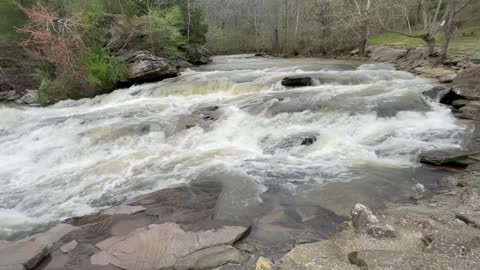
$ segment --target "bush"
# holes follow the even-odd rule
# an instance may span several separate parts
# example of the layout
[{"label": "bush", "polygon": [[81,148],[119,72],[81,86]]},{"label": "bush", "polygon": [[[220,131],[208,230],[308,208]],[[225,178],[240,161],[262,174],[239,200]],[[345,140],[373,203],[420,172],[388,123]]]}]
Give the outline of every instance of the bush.
[{"label": "bush", "polygon": [[92,84],[105,90],[112,90],[115,86],[117,81],[121,81],[127,77],[128,73],[127,66],[123,63],[117,58],[113,56],[110,56],[104,48],[94,50],[88,53],[85,60],[85,73],[89,82]]},{"label": "bush", "polygon": [[146,18],[147,20],[142,27],[142,32],[146,37],[148,44],[150,45],[153,52],[158,55],[171,56],[176,56],[183,55],[179,48],[186,44],[187,41],[180,31],[183,24],[183,18],[181,10],[177,5],[165,11],[155,9],[154,8]]},{"label": "bush", "polygon": [[43,105],[47,105],[52,104],[61,100],[72,99],[78,98],[75,88],[72,83],[68,80],[60,78],[50,80],[43,80],[39,88],[38,98],[38,102]]}]

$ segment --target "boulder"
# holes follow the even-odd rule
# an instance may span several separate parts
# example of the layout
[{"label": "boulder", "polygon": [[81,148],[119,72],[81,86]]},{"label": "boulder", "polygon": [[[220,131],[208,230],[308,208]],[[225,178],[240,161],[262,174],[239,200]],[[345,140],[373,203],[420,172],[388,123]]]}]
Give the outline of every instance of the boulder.
[{"label": "boulder", "polygon": [[389,47],[379,46],[374,46],[376,47],[371,47],[371,60],[381,62],[394,62],[403,57],[407,54],[408,50],[406,49],[398,49]]},{"label": "boulder", "polygon": [[457,100],[455,100],[457,101],[452,104],[453,106],[458,108],[455,112],[454,110],[454,115],[459,118],[474,120],[480,120],[480,101]]},{"label": "boulder", "polygon": [[455,93],[467,99],[475,100],[480,99],[480,66],[477,65],[473,67],[465,69],[461,74],[460,72],[454,80],[452,86]]},{"label": "boulder", "polygon": [[293,76],[289,76],[291,77],[285,77],[281,82],[282,85],[288,87],[297,87],[314,86],[315,84],[315,80],[311,77]]},{"label": "boulder", "polygon": [[127,64],[128,68],[128,76],[127,80],[120,83],[121,86],[127,86],[135,84],[139,84],[143,83],[160,81],[167,78],[177,77],[179,74],[178,69],[170,63],[167,59],[156,56],[146,51],[134,51],[123,54],[120,58],[123,62]]},{"label": "boulder", "polygon": [[195,65],[200,65],[207,64],[211,62],[212,62],[212,55],[210,51],[206,46],[207,45],[199,44],[190,44],[185,47],[186,56],[188,61],[189,62]]},{"label": "boulder", "polygon": [[441,83],[449,83],[453,81],[457,76],[457,74],[453,71],[446,68],[439,67],[435,68],[434,67],[422,66],[423,67],[418,67],[414,68],[414,71],[418,74],[425,77],[429,78],[436,79]]},{"label": "boulder", "polygon": [[303,147],[309,146],[313,144],[317,141],[318,134],[312,133],[302,133],[304,134],[299,134],[279,140],[273,144],[269,144],[264,150],[266,154],[273,154],[279,152],[286,151],[290,151],[296,147],[305,146]]},{"label": "boulder", "polygon": [[473,62],[475,64],[480,64],[480,52],[479,52],[475,54],[470,58],[471,62]]},{"label": "boulder", "polygon": [[171,57],[168,59],[170,63],[178,69],[193,67],[193,64],[189,62],[185,59],[182,57]]},{"label": "boulder", "polygon": [[16,92],[18,91],[13,90],[1,91],[0,89],[0,101],[12,101],[20,97],[20,95]]},{"label": "boulder", "polygon": [[14,269],[16,268],[21,269],[22,265],[26,269],[31,269],[35,267],[47,254],[48,250],[47,245],[43,243],[34,241],[24,241],[26,242],[21,242],[4,245],[0,247],[0,269]]},{"label": "boulder", "polygon": [[364,205],[360,204],[356,204],[352,210],[351,212],[352,218],[352,224],[359,232],[366,233],[370,225],[374,224],[379,222],[378,218],[374,215],[370,209]]},{"label": "boulder", "polygon": [[[166,223],[162,224],[152,224],[147,227],[135,230],[120,241],[117,237],[111,246],[107,246],[103,245],[102,251],[94,255],[91,260],[92,264],[96,264],[105,265],[110,264],[125,269],[147,270],[166,269],[174,268],[179,263],[187,263],[184,259],[196,252],[214,247],[225,245],[231,245],[242,237],[248,231],[248,227],[238,226],[225,226],[218,228],[205,228],[201,230],[190,231],[182,229],[177,223]],[[188,263],[198,263],[199,258],[195,257],[188,261]]]},{"label": "boulder", "polygon": [[195,127],[200,127],[206,130],[210,130],[213,123],[218,120],[222,116],[222,112],[219,106],[211,105],[213,106],[207,106],[201,107],[193,111],[190,115],[186,115],[182,117],[179,122],[179,126],[184,127],[188,129]]},{"label": "boulder", "polygon": [[471,164],[477,163],[480,157],[480,152],[472,152],[468,151],[462,152],[449,152],[439,151],[433,150],[435,151],[430,151],[420,154],[420,162],[426,164],[438,166],[458,167],[463,168],[467,167]]},{"label": "boulder", "polygon": [[436,86],[429,90],[422,92],[423,95],[433,100],[439,100],[446,96],[451,89],[451,88],[446,86],[440,85],[442,86]]},{"label": "boulder", "polygon": [[38,102],[38,90],[31,90],[27,89],[24,95],[19,99],[15,102],[22,104],[33,104]]}]

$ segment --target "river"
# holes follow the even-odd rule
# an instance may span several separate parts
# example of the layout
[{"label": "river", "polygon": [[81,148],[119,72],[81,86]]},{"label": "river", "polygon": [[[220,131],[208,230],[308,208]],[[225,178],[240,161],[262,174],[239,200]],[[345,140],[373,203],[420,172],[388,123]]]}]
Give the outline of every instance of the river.
[{"label": "river", "polygon": [[[340,223],[354,202],[364,202],[375,208],[390,200],[401,199],[434,187],[439,177],[449,173],[419,165],[418,154],[433,149],[452,150],[461,148],[472,129],[453,117],[447,108],[422,96],[422,92],[433,87],[434,83],[384,64],[368,64],[335,60],[258,58],[245,55],[215,57],[211,65],[184,70],[180,77],[119,90],[107,95],[76,101],[64,101],[47,108],[0,105],[0,239],[11,239],[47,224],[71,217],[89,214],[137,195],[185,183],[208,180],[223,182],[223,190],[217,208],[217,218],[246,219],[261,225],[264,217],[302,226],[312,220],[321,225],[324,215],[332,216],[331,220]],[[288,75],[308,75],[318,79],[318,85],[304,88],[284,88],[279,82]],[[277,215],[279,209],[287,214]]]}]

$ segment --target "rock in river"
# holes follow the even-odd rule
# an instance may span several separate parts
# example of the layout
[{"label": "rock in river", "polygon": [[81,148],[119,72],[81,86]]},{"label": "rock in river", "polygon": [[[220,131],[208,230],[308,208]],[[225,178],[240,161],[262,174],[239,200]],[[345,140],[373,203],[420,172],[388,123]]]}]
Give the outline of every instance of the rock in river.
[{"label": "rock in river", "polygon": [[211,52],[209,50],[205,45],[199,44],[190,44],[185,47],[187,60],[191,63],[196,65],[200,65],[207,64],[211,62],[212,62],[211,56]]},{"label": "rock in river", "polygon": [[289,77],[285,77],[281,82],[282,86],[293,87],[315,86],[315,80],[311,77],[303,77],[295,76],[291,76]]},{"label": "rock in river", "polygon": [[128,68],[128,79],[120,84],[124,86],[132,85],[138,83],[142,83],[159,81],[167,78],[176,77],[179,75],[178,69],[170,63],[167,59],[156,56],[148,52],[144,51],[133,51],[125,54],[120,57],[123,62],[127,64]]}]

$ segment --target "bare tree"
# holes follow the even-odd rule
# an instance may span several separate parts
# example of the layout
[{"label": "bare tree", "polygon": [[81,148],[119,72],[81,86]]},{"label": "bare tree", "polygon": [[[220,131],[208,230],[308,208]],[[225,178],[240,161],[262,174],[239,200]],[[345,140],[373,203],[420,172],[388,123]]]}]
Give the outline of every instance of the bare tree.
[{"label": "bare tree", "polygon": [[[377,9],[377,17],[382,29],[386,30],[386,31],[399,34],[413,38],[420,38],[427,44],[428,50],[428,55],[434,55],[436,42],[435,36],[441,28],[442,23],[445,19],[446,13],[441,11],[445,0],[437,0],[436,6],[432,0],[421,0],[417,7],[417,8],[421,9],[422,24],[423,24],[422,30],[420,34],[414,34],[409,27],[409,31],[392,29],[386,25],[385,18],[380,15],[380,12],[392,8],[387,1],[383,9]],[[407,13],[409,1],[401,1],[395,7],[401,9],[400,14],[406,20],[406,25],[410,26],[412,23]]]},{"label": "bare tree", "polygon": [[457,28],[456,21],[456,16],[466,7],[473,2],[470,0],[448,0],[447,9],[447,14],[444,27],[444,38],[441,50],[440,57],[443,62],[447,58],[449,45],[451,40],[455,33]]}]

